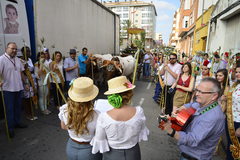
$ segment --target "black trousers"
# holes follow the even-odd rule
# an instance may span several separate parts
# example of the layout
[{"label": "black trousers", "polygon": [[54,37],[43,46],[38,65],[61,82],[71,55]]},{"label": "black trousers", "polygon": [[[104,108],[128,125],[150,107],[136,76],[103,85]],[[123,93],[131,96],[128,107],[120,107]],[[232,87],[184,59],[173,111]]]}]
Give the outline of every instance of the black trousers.
[{"label": "black trousers", "polygon": [[163,92],[161,93],[164,93],[160,95],[164,97],[160,97],[160,106],[165,107],[165,114],[167,114],[171,115],[173,108],[173,99],[175,91],[175,90],[171,93],[168,92],[168,91],[171,86],[167,86],[165,85],[163,89]]},{"label": "black trousers", "polygon": [[[57,88],[56,84],[55,83],[51,83],[51,93],[54,99],[54,104],[55,106],[59,106],[63,105],[63,99],[58,89]],[[64,92],[64,91],[61,83],[58,83],[59,86],[62,92],[63,94]]]}]

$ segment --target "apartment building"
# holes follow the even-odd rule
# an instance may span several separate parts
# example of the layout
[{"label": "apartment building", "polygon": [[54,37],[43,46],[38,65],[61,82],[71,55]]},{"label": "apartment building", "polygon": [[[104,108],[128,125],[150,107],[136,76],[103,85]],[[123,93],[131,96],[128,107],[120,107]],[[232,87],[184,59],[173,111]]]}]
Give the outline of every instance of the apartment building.
[{"label": "apartment building", "polygon": [[180,50],[179,36],[179,24],[178,26],[180,19],[180,14],[179,9],[174,13],[173,22],[172,29],[169,39],[169,44],[171,47],[175,47],[175,48],[177,51]]},{"label": "apartment building", "polygon": [[126,47],[131,45],[131,41],[127,39],[127,32],[124,28],[126,22],[128,19],[131,23],[131,27],[134,28],[140,28],[145,30],[146,34],[146,38],[145,47],[148,48],[152,48],[154,43],[155,38],[156,22],[156,18],[157,14],[156,9],[153,3],[149,3],[140,1],[130,1],[120,2],[116,1],[118,2],[104,2],[103,4],[114,12],[120,16],[120,23],[121,27],[120,34],[123,41],[121,46],[119,47],[122,49],[126,48]]},{"label": "apartment building", "polygon": [[192,53],[193,44],[194,34],[194,29],[197,17],[198,7],[198,1],[200,0],[181,0],[180,4],[180,8],[179,10],[180,14],[179,29],[179,45],[180,47],[179,52],[184,53],[187,55],[193,54]]},{"label": "apartment building", "polygon": [[207,51],[210,52],[220,51],[222,53],[231,51],[234,54],[240,52],[240,22],[240,1],[238,0],[219,0],[216,4],[215,8],[212,13],[209,30],[209,36],[207,46]]}]

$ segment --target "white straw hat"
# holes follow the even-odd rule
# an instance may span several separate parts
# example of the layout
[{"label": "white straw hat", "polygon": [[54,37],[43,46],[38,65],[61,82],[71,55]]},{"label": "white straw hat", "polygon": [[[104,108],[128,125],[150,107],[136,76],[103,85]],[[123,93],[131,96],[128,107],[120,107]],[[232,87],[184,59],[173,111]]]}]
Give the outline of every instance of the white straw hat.
[{"label": "white straw hat", "polygon": [[120,77],[113,78],[108,81],[108,91],[107,91],[103,94],[108,95],[109,95],[117,93],[121,93],[126,91],[134,89],[137,86],[130,84],[132,83],[128,81],[126,77],[127,76],[118,76]]},{"label": "white straw hat", "polygon": [[87,102],[94,99],[98,94],[99,93],[99,89],[93,84],[93,80],[87,77],[81,77],[74,80],[72,85],[68,91],[68,94],[71,99],[76,102]]}]

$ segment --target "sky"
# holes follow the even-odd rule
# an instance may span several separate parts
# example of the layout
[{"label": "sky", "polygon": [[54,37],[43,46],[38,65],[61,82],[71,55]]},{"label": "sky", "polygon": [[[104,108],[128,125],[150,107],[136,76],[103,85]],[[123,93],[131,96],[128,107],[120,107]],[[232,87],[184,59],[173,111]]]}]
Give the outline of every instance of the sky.
[{"label": "sky", "polygon": [[167,44],[168,44],[169,40],[169,37],[172,30],[172,27],[174,12],[179,8],[180,4],[180,0],[142,0],[140,1],[150,2],[152,1],[155,6],[157,11],[156,24],[156,33],[161,33],[163,38],[164,43]]},{"label": "sky", "polygon": [[[137,0],[140,1],[150,2],[149,3],[152,1],[155,6],[157,11],[156,24],[156,33],[161,33],[163,38],[164,43],[167,44],[168,44],[169,40],[169,36],[171,32],[172,28],[173,18],[174,12],[179,8],[180,4],[180,0]],[[108,0],[102,0],[105,1],[110,1]],[[121,0],[119,1],[123,1],[125,0]],[[110,0],[113,1],[115,0]],[[97,0],[99,1],[101,0]]]}]

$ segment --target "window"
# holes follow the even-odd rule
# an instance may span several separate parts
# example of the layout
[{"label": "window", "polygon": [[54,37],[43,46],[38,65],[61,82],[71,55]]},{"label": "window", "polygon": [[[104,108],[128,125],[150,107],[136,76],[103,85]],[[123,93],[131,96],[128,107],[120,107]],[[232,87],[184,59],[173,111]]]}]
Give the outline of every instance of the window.
[{"label": "window", "polygon": [[121,12],[122,11],[122,7],[117,7],[115,11],[117,12]]},{"label": "window", "polygon": [[135,20],[135,23],[138,23],[138,20]]},{"label": "window", "polygon": [[185,21],[185,28],[189,27],[188,26],[188,21]]},{"label": "window", "polygon": [[127,7],[123,7],[123,11],[128,11],[130,9]]},{"label": "window", "polygon": [[184,28],[188,28],[189,24],[188,25],[189,21],[189,16],[184,16],[182,25],[184,25],[182,27]]},{"label": "window", "polygon": [[142,13],[142,18],[147,18],[151,17],[151,13]]},{"label": "window", "polygon": [[152,11],[152,7],[142,7],[142,9],[140,10],[145,11]]},{"label": "window", "polygon": [[142,24],[148,24],[148,20],[142,20]]},{"label": "window", "polygon": [[123,13],[122,18],[128,18],[128,13]]}]

